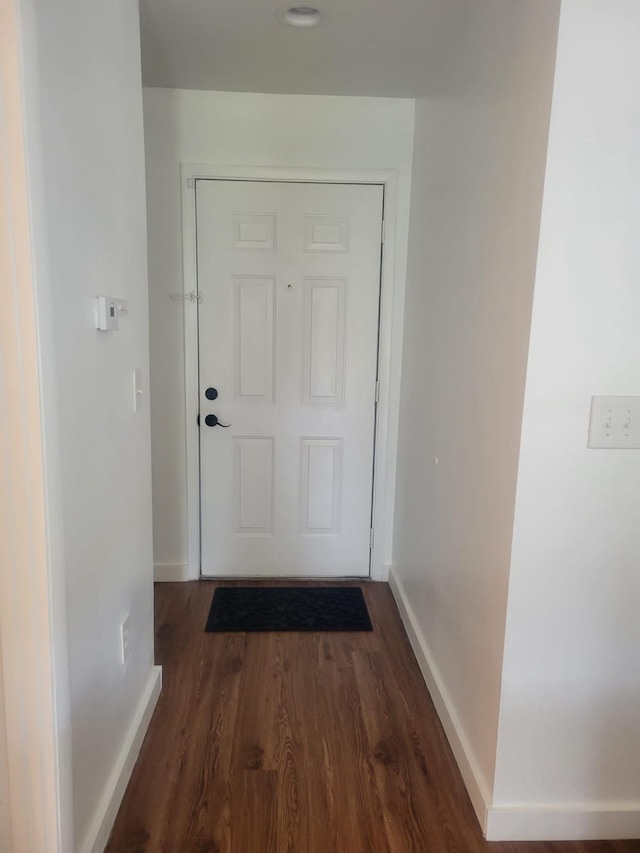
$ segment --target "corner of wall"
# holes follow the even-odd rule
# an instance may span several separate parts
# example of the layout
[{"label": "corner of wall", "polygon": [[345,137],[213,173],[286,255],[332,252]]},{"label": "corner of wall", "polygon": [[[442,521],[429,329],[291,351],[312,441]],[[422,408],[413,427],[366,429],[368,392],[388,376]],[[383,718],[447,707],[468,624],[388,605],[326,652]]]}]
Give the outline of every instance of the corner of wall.
[{"label": "corner of wall", "polygon": [[482,830],[486,832],[487,822],[491,800],[490,788],[481,771],[472,749],[463,730],[447,691],[405,591],[397,573],[392,566],[389,572],[389,584],[417,661],[456,760]]},{"label": "corner of wall", "polygon": [[129,729],[123,742],[85,838],[79,846],[80,853],[103,853],[111,832],[121,802],[138,756],[162,687],[162,667],[153,666]]},{"label": "corner of wall", "polygon": [[154,563],[154,582],[183,582],[191,580],[188,563]]}]

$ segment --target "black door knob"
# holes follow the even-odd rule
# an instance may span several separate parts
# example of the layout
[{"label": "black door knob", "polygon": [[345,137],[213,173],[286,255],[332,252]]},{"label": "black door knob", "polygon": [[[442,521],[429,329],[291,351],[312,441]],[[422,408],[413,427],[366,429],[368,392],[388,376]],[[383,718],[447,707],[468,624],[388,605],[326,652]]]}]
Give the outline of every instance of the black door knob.
[{"label": "black door knob", "polygon": [[227,428],[231,426],[230,424],[221,424],[217,416],[213,414],[210,414],[205,417],[205,424],[210,427],[219,426],[223,428]]},{"label": "black door knob", "polygon": [[216,388],[212,387],[208,387],[205,392],[205,397],[209,400],[213,400],[217,399],[218,395],[218,392]]}]

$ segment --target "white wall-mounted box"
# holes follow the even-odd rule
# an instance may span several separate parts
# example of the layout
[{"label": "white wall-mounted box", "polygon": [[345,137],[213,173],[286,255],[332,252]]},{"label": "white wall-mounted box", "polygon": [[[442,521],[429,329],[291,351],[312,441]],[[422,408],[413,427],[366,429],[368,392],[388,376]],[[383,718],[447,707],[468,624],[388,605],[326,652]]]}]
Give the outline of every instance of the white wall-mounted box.
[{"label": "white wall-mounted box", "polygon": [[107,296],[97,296],[95,304],[95,316],[96,328],[101,331],[116,331],[118,328],[118,303],[115,298]]}]

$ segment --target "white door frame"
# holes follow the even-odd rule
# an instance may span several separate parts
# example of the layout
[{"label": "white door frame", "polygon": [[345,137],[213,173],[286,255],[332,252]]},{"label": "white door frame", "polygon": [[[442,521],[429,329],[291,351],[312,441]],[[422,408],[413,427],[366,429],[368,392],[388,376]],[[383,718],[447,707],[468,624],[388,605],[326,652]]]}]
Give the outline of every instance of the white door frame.
[{"label": "white door frame", "polygon": [[197,291],[195,179],[206,179],[258,181],[379,184],[384,186],[384,242],[382,254],[378,365],[379,395],[376,419],[376,437],[374,453],[373,518],[374,539],[371,555],[371,580],[388,580],[392,545],[400,371],[402,352],[404,281],[397,273],[397,252],[398,176],[396,170],[354,170],[266,167],[182,163],[181,168],[181,188],[184,310],[186,453],[187,464],[188,580],[198,579],[200,575],[200,483],[198,426],[199,392],[196,302],[189,302],[188,295]]}]

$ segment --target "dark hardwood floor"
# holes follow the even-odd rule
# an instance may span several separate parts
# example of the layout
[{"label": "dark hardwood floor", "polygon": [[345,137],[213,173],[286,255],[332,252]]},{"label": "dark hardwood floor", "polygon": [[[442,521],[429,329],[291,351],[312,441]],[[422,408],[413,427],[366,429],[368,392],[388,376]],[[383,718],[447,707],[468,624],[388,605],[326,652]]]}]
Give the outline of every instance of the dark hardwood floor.
[{"label": "dark hardwood floor", "polygon": [[215,582],[183,583],[156,586],[156,656],[163,669],[163,692],[125,796],[107,849],[108,853],[366,853],[628,853],[640,851],[640,842],[485,843],[451,752],[420,673],[387,584],[362,584],[374,627],[373,633],[209,634],[203,633]]}]

